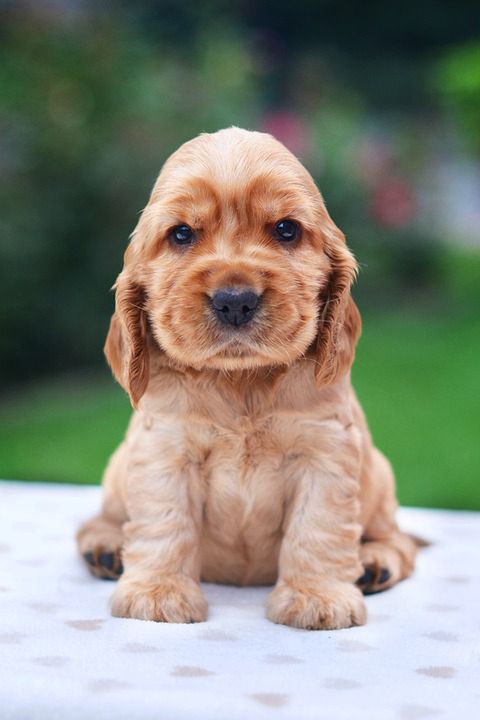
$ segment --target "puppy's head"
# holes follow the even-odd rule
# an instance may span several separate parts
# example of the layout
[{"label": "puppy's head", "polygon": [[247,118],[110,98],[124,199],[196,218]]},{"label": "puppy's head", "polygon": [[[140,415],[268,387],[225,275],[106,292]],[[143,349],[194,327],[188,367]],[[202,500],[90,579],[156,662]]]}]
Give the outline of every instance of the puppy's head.
[{"label": "puppy's head", "polygon": [[349,291],[358,269],[342,235],[329,216],[321,196],[312,179],[300,162],[280,143],[268,135],[234,128],[201,136],[181,146],[164,165],[126,251],[124,267],[116,283],[116,309],[104,349],[116,377],[128,391],[135,406],[148,385],[149,348],[154,342],[175,364],[199,369],[212,368],[228,371],[275,365],[289,365],[308,352],[315,355],[317,384],[330,384],[350,368],[360,328],[360,318]]}]

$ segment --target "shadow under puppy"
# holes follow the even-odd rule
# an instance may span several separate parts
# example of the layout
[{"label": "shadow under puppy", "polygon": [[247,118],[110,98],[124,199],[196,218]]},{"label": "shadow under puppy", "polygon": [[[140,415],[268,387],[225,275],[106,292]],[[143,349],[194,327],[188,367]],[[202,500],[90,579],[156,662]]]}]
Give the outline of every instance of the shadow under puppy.
[{"label": "shadow under puppy", "polygon": [[110,460],[103,482],[103,503],[100,514],[83,525],[78,532],[79,550],[97,577],[120,577],[111,601],[114,616],[169,622],[205,621],[208,607],[198,581],[240,584],[275,584],[266,604],[270,620],[300,628],[333,629],[365,623],[366,612],[363,594],[389,588],[412,572],[416,548],[414,541],[397,528],[394,480],[389,463],[372,444],[364,416],[350,382],[350,369],[361,327],[360,315],[349,293],[358,268],[309,173],[285,147],[269,135],[232,128],[188,141],[166,161],[127,248],[123,269],[116,282],[116,304],[104,350],[116,378],[127,391],[135,409],[125,439]]}]

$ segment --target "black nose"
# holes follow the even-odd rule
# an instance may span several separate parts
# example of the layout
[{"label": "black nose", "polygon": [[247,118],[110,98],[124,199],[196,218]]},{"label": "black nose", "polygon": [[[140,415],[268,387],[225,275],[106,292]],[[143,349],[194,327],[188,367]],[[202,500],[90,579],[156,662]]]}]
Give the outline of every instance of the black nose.
[{"label": "black nose", "polygon": [[259,296],[251,290],[239,290],[226,288],[218,291],[212,296],[212,305],[217,316],[221,322],[234,326],[238,326],[248,323],[254,315],[258,305],[259,300]]}]

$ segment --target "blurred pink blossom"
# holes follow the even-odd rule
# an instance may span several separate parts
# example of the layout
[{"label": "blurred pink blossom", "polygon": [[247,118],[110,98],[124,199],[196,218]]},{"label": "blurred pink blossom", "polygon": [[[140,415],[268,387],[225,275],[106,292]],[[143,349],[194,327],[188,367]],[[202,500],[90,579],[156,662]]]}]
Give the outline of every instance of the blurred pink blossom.
[{"label": "blurred pink blossom", "polygon": [[309,132],[304,119],[300,116],[289,111],[281,110],[275,110],[265,115],[260,124],[260,130],[271,134],[280,141],[292,152],[298,156],[305,156],[308,152],[310,148],[310,141]]},{"label": "blurred pink blossom", "polygon": [[385,175],[392,160],[392,150],[388,143],[381,139],[370,136],[366,136],[361,139],[356,149],[356,161],[358,177],[364,182],[371,184],[378,182],[379,178]]},{"label": "blurred pink blossom", "polygon": [[378,224],[390,227],[397,228],[404,227],[412,221],[417,211],[417,203],[413,186],[405,181],[394,177],[384,177],[377,185],[374,189],[371,196],[370,209],[372,215]]}]

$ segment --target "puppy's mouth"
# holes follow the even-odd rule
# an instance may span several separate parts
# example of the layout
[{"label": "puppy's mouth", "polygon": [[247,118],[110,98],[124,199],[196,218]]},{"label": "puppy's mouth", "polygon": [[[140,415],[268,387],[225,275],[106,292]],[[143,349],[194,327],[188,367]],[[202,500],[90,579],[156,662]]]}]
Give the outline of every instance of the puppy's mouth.
[{"label": "puppy's mouth", "polygon": [[204,293],[201,299],[201,309],[199,313],[199,298],[194,296],[188,302],[178,306],[181,312],[174,312],[172,317],[163,319],[158,335],[160,344],[174,359],[198,369],[207,368],[222,369],[228,371],[289,363],[304,353],[310,344],[316,328],[316,312],[306,313],[282,295],[273,295],[267,290],[253,297],[248,295],[233,298],[218,296],[214,306],[212,295]]},{"label": "puppy's mouth", "polygon": [[240,325],[234,328],[217,328],[217,341],[214,347],[215,355],[222,355],[226,357],[244,357],[256,355],[259,351],[259,344],[256,337],[258,334],[258,328],[251,325]]},{"label": "puppy's mouth", "polygon": [[223,367],[228,370],[253,368],[262,366],[289,363],[304,353],[310,344],[316,329],[316,314],[315,309],[310,313],[304,311],[287,297],[266,287],[261,294],[242,288],[225,296],[220,292],[209,297],[204,307],[204,320],[211,345],[203,358],[205,365],[218,368]]},{"label": "puppy's mouth", "polygon": [[253,367],[264,364],[270,357],[268,349],[265,345],[266,328],[264,324],[265,319],[263,311],[259,313],[248,322],[242,322],[238,324],[226,323],[211,314],[208,323],[210,342],[209,350],[203,358],[203,362],[214,367],[224,366],[231,369],[237,366],[242,367]]},{"label": "puppy's mouth", "polygon": [[265,321],[265,310],[262,295],[249,288],[224,288],[214,293],[209,299],[207,305],[207,323],[211,333],[215,340],[212,348],[217,356],[236,358],[243,358],[258,355],[258,346],[262,333],[262,326]]},{"label": "puppy's mouth", "polygon": [[230,369],[253,368],[278,363],[281,357],[284,363],[286,356],[286,347],[290,353],[296,344],[297,327],[293,333],[289,342],[284,338],[281,329],[274,330],[267,313],[259,312],[251,322],[233,327],[226,327],[217,321],[214,333],[215,339],[211,344],[210,351],[204,361],[208,365]]}]

